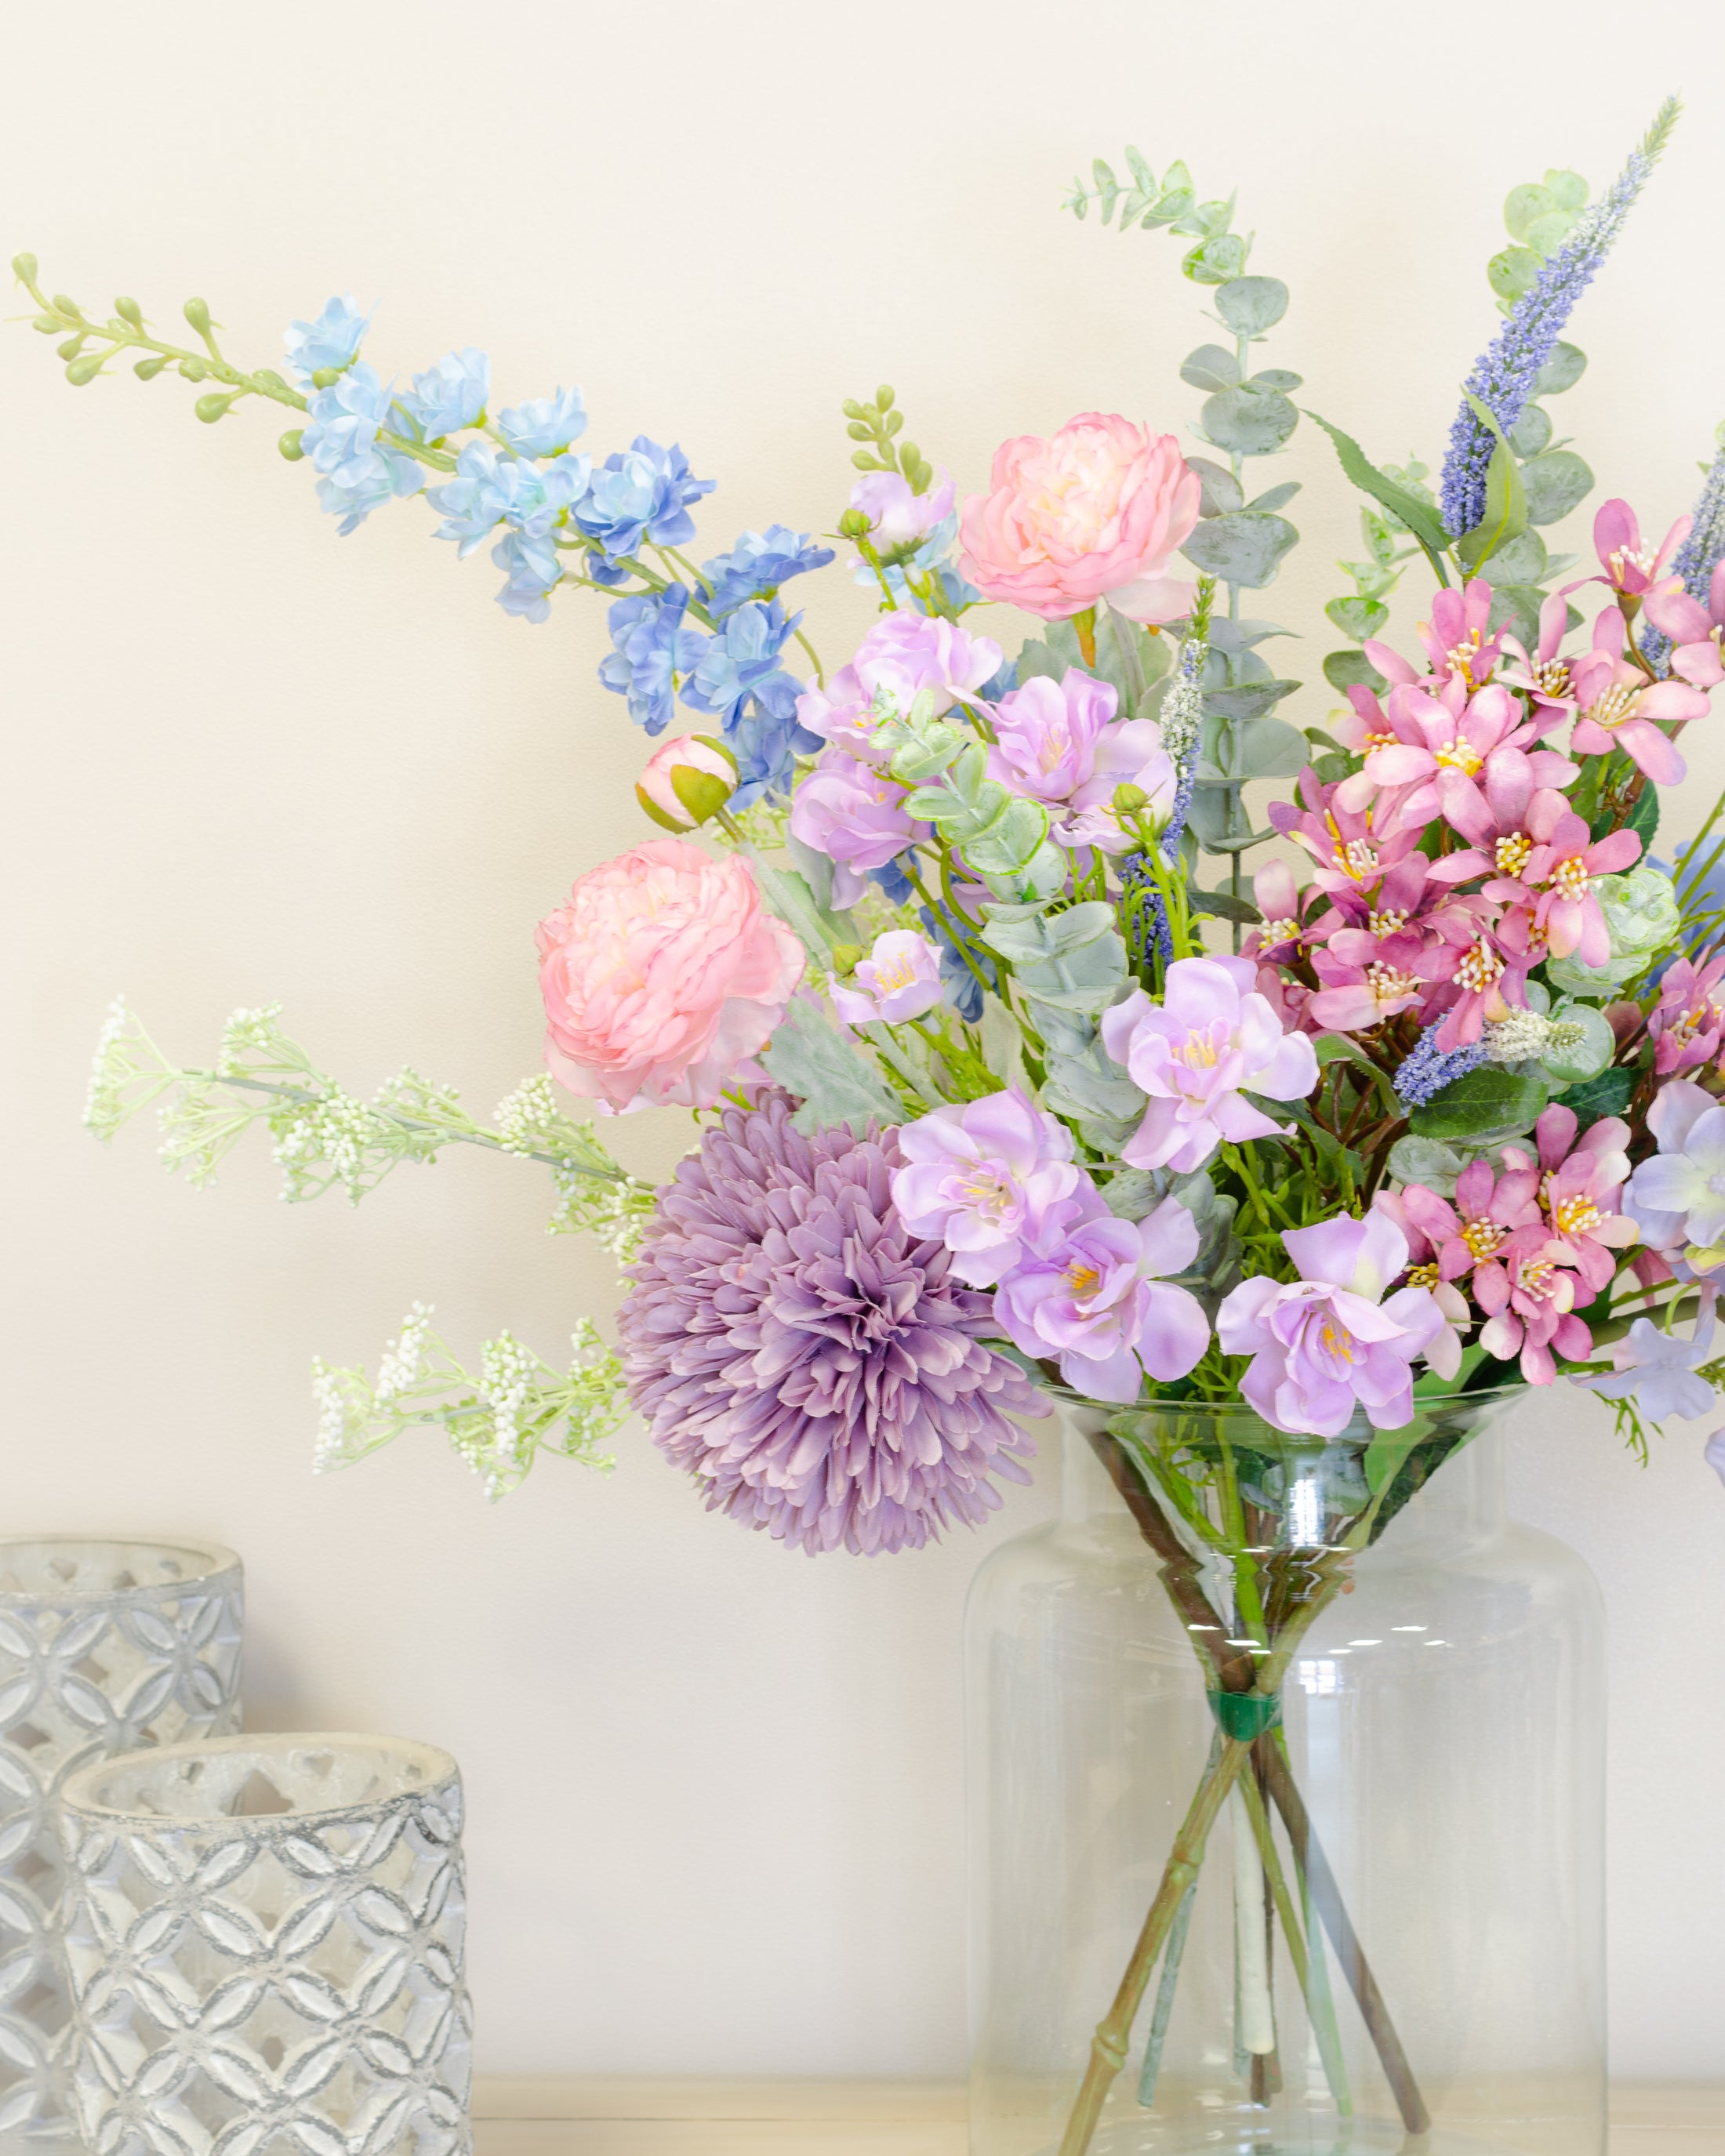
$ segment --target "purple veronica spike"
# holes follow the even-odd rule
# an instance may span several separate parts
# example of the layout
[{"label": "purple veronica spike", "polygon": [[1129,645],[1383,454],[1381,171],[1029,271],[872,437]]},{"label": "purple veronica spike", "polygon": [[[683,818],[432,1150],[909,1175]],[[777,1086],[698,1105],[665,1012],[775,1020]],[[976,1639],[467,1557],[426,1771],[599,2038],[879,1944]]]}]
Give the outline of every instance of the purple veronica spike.
[{"label": "purple veronica spike", "polygon": [[[1671,571],[1682,579],[1684,589],[1704,608],[1708,604],[1712,570],[1725,556],[1725,447],[1715,457],[1694,508],[1691,532],[1671,561]],[[1649,661],[1662,676],[1668,672],[1671,639],[1650,624],[1641,636],[1641,647]]]},{"label": "purple veronica spike", "polygon": [[1487,1060],[1484,1045],[1478,1043],[1447,1051],[1438,1050],[1435,1037],[1445,1021],[1440,1018],[1425,1028],[1414,1048],[1397,1069],[1393,1082],[1403,1106],[1410,1108],[1424,1106],[1445,1086],[1476,1068]]},{"label": "purple veronica spike", "polygon": [[660,1197],[619,1321],[631,1390],[659,1447],[703,1486],[710,1507],[811,1554],[843,1548],[864,1555],[923,1545],[954,1522],[979,1523],[1000,1501],[990,1474],[1024,1481],[1031,1440],[1006,1415],[1045,1414],[1047,1403],[1009,1358],[981,1343],[996,1328],[988,1295],[960,1283],[942,1243],[913,1235],[893,1205],[890,1185],[902,1161],[896,1129],[856,1137],[843,1126],[805,1137],[792,1128],[788,1096],[772,1094],[754,1111],[730,1108]]},{"label": "purple veronica spike", "polygon": [[[1599,269],[1651,172],[1678,114],[1678,100],[1668,99],[1650,130],[1605,194],[1583,215],[1562,249],[1547,260],[1534,284],[1515,305],[1496,340],[1476,362],[1465,386],[1491,410],[1506,435],[1516,424],[1531,397],[1536,377],[1548,361],[1578,300]],[[1464,401],[1453,424],[1441,480],[1440,500],[1444,522],[1458,536],[1477,526],[1484,512],[1486,475],[1496,439]]]}]

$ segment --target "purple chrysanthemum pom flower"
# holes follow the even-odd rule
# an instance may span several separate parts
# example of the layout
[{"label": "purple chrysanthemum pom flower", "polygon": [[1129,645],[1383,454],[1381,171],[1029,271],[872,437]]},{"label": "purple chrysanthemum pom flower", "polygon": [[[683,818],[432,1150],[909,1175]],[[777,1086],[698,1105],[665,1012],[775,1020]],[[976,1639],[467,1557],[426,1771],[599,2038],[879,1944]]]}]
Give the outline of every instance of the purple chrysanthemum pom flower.
[{"label": "purple chrysanthemum pom flower", "polygon": [[978,1523],[1000,1502],[991,1473],[1024,1482],[1031,1441],[1006,1415],[1046,1413],[1044,1398],[1011,1359],[981,1342],[994,1329],[989,1296],[956,1280],[944,1245],[912,1235],[891,1202],[891,1174],[902,1163],[895,1129],[857,1137],[843,1126],[805,1137],[791,1127],[789,1099],[773,1093],[755,1110],[729,1109],[660,1195],[619,1319],[631,1393],[660,1450],[705,1486],[709,1506],[812,1554],[843,1547],[862,1555],[922,1546],[955,1522]]}]

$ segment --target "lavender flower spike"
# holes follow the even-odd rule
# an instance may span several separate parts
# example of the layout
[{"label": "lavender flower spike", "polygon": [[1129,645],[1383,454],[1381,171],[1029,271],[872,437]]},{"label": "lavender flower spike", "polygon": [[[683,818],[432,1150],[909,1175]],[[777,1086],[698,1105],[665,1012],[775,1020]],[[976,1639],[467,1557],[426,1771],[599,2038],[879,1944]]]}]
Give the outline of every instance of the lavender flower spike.
[{"label": "lavender flower spike", "polygon": [[[1506,435],[1514,427],[1530,398],[1536,377],[1551,355],[1577,301],[1600,266],[1661,151],[1681,107],[1676,97],[1666,99],[1647,133],[1609,190],[1580,218],[1563,247],[1547,261],[1532,286],[1515,305],[1497,336],[1469,375],[1465,387],[1491,409]],[[1464,401],[1453,424],[1441,480],[1440,504],[1446,529],[1458,536],[1474,528],[1484,513],[1486,475],[1496,439]]]},{"label": "lavender flower spike", "polygon": [[1444,1021],[1440,1018],[1425,1028],[1414,1048],[1397,1069],[1393,1082],[1399,1098],[1409,1109],[1425,1105],[1442,1088],[1487,1061],[1487,1050],[1482,1042],[1446,1051],[1437,1049],[1435,1037]]},{"label": "lavender flower spike", "polygon": [[[1717,453],[1694,507],[1690,534],[1672,559],[1670,570],[1682,580],[1685,591],[1703,608],[1708,604],[1712,570],[1725,555],[1725,446]],[[1671,639],[1649,624],[1643,632],[1640,645],[1650,664],[1663,676],[1668,672]]]}]

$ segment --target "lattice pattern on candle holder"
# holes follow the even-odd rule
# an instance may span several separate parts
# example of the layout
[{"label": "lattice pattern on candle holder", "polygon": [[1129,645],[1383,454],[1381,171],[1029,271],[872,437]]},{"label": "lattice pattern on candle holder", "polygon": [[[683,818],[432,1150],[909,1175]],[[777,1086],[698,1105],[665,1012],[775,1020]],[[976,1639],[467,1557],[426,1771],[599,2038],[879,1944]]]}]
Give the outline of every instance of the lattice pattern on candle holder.
[{"label": "lattice pattern on candle holder", "polygon": [[244,1738],[178,1748],[90,1770],[69,1787],[64,1813],[68,1864],[66,1951],[75,2025],[74,2094],[80,2128],[93,2156],[460,2156],[470,2150],[471,2013],[464,1979],[465,1898],[459,1774],[447,1753],[395,1739],[320,1735]]},{"label": "lattice pattern on candle holder", "polygon": [[159,1543],[50,1537],[0,1542],[0,2133],[54,2142],[72,2136],[63,2089],[69,2008],[59,1946],[61,1876],[60,1794],[67,1779],[85,1766],[137,1748],[235,1731],[239,1726],[244,1576],[239,1558],[222,1547],[189,1541]]}]

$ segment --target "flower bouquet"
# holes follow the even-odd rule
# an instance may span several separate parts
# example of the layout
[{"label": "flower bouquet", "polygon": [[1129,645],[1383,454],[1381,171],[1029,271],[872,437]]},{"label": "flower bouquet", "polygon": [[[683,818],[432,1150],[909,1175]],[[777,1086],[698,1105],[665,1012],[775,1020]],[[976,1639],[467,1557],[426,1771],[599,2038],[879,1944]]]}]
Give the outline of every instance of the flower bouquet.
[{"label": "flower bouquet", "polygon": [[[1490,1415],[1526,1389],[1563,1380],[1604,1394],[1635,1445],[1725,1387],[1712,1317],[1725,1259],[1725,896],[1718,810],[1656,860],[1661,791],[1681,784],[1689,726],[1706,717],[1725,624],[1725,451],[1656,544],[1622,499],[1594,519],[1594,562],[1547,549],[1594,485],[1581,456],[1553,439],[1550,403],[1585,367],[1570,315],[1649,176],[1676,113],[1668,105],[1620,176],[1590,202],[1569,172],[1516,187],[1490,270],[1503,321],[1468,379],[1435,490],[1426,466],[1373,464],[1340,427],[1310,413],[1365,501],[1323,691],[1274,667],[1260,597],[1296,541],[1293,482],[1255,476],[1293,437],[1301,378],[1263,351],[1289,308],[1286,287],[1250,265],[1231,202],[1201,199],[1184,166],[1097,163],[1066,206],[1083,218],[1177,236],[1217,339],[1191,352],[1182,380],[1199,397],[1194,450],[1117,414],[1006,443],[963,497],[906,437],[896,395],[844,407],[860,475],[824,539],[782,526],[697,562],[695,505],[712,490],[679,448],[576,449],[588,424],[578,393],[493,408],[489,361],[455,351],[410,382],[388,381],[361,354],[370,318],[351,299],[286,335],[286,370],[244,372],[188,301],[186,346],[157,338],[134,300],[104,321],[18,270],[69,377],[85,385],[122,357],[198,384],[198,417],[216,423],[252,399],[292,408],[281,454],[312,473],[344,536],[386,504],[423,491],[462,556],[488,547],[501,604],[530,624],[566,593],[593,592],[614,647],[599,670],[659,746],[637,788],[655,829],[578,880],[537,931],[548,1070],[472,1117],[448,1091],[408,1070],[362,1101],[316,1065],[268,1011],[240,1012],[208,1067],[163,1055],[122,1005],[105,1034],[92,1085],[91,1127],[105,1138],[151,1102],[171,1166],[209,1175],[254,1122],[268,1125],[290,1194],[357,1198],[454,1142],[530,1158],[550,1168],[554,1228],[597,1233],[624,1262],[619,1358],[587,1322],[567,1369],[507,1334],[465,1367],[419,1306],[372,1376],[319,1364],[319,1466],[354,1460],[413,1424],[441,1424],[498,1496],[546,1449],[600,1464],[627,1399],[710,1507],[805,1552],[878,1554],[979,1522],[1055,1404],[1126,1502],[1212,1726],[1189,1803],[1086,2057],[1060,2061],[1062,2156],[1083,2156],[1142,2035],[1142,2117],[1155,2083],[1207,1840],[1235,1820],[1232,2052],[1260,2107],[1278,2087],[1273,1952],[1308,2019],[1319,2113],[1353,2115],[1326,1935],[1399,2119],[1397,2137],[1432,2116],[1317,1831],[1284,1720],[1285,1681],[1312,1627],[1353,1588],[1357,1564]],[[829,668],[785,594],[842,555],[880,618]],[[665,1189],[627,1174],[598,1135],[624,1112],[692,1111],[696,1145]],[[1385,639],[1393,588],[1410,568],[1430,583],[1415,650]],[[1009,656],[988,603],[1034,618]]]}]

